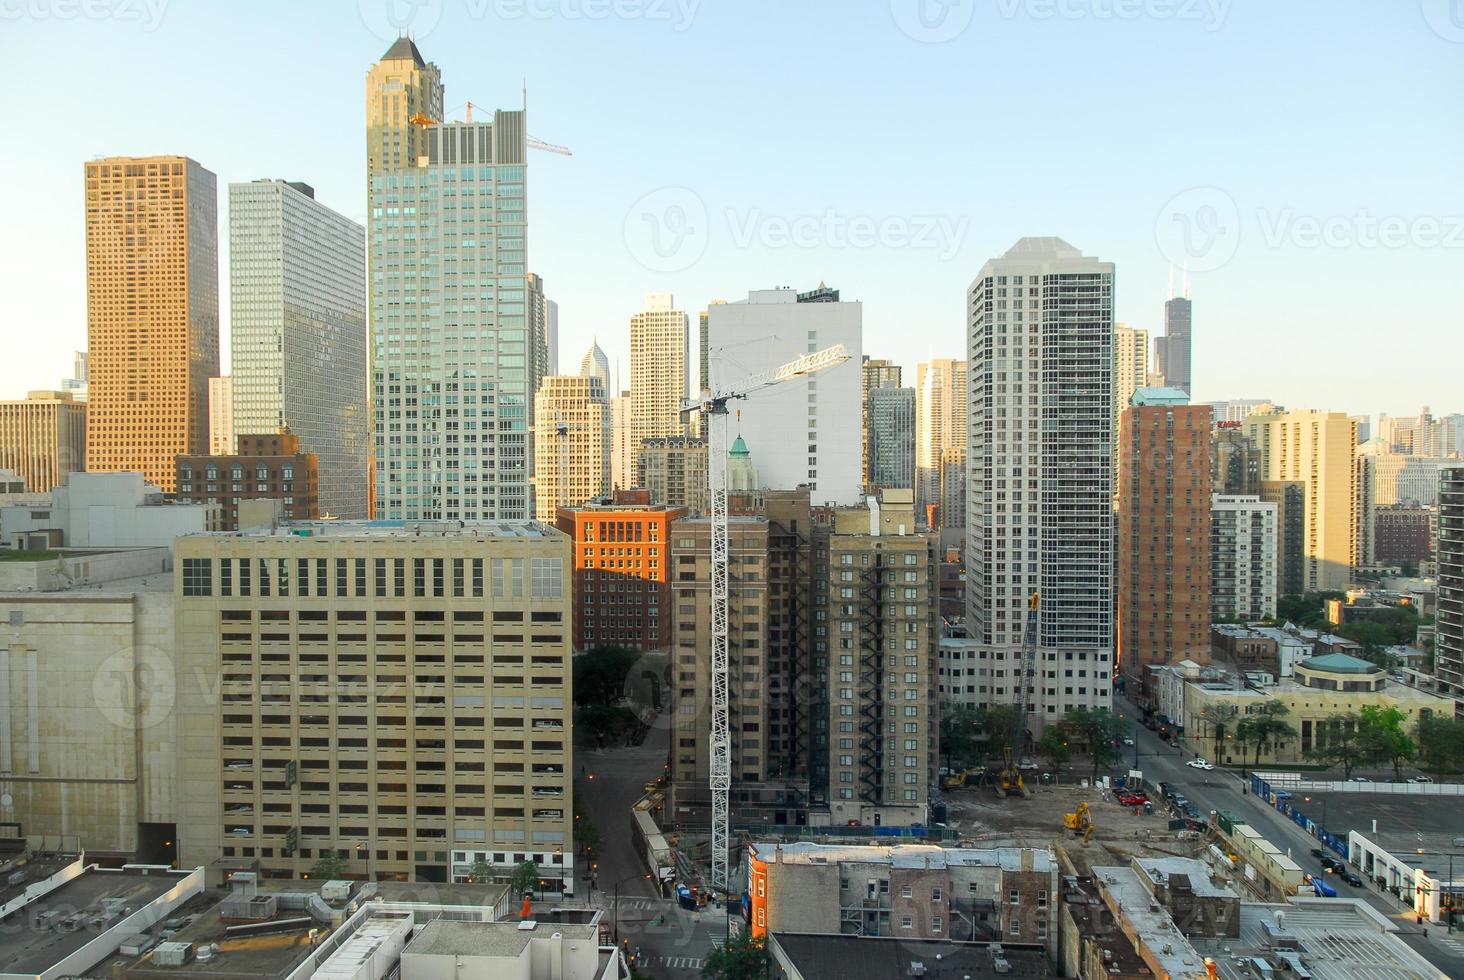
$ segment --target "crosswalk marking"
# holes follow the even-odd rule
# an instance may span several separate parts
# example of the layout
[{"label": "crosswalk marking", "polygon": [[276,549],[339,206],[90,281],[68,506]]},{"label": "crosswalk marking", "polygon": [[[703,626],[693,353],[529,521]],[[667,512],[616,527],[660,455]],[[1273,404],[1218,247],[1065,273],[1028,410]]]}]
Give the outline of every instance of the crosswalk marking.
[{"label": "crosswalk marking", "polygon": [[663,955],[655,958],[660,965],[674,969],[701,970],[705,962],[702,958],[692,957],[673,957]]}]

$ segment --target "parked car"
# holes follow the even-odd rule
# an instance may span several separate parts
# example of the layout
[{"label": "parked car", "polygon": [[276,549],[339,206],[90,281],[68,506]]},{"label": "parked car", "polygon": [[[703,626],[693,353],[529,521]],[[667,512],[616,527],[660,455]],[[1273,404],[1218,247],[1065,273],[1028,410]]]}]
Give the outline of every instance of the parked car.
[{"label": "parked car", "polygon": [[1325,852],[1319,848],[1312,848],[1310,851],[1311,856],[1316,859],[1320,860],[1326,857]]},{"label": "parked car", "polygon": [[1183,809],[1187,817],[1193,820],[1198,820],[1202,817],[1199,810],[1193,803],[1186,803]]},{"label": "parked car", "polygon": [[1122,740],[1123,744],[1131,747],[1135,745],[1134,738],[1125,736]]},{"label": "parked car", "polygon": [[1343,871],[1345,867],[1342,862],[1330,857],[1321,857],[1320,862],[1325,871],[1329,873],[1338,873]]},{"label": "parked car", "polygon": [[1349,885],[1355,887],[1361,887],[1363,882],[1360,876],[1353,872],[1345,872],[1342,876]]},{"label": "parked car", "polygon": [[1434,779],[1430,776],[1423,774],[1419,774],[1408,779],[1408,783],[1426,784],[1433,783]]},{"label": "parked car", "polygon": [[1354,776],[1349,780],[1354,783],[1371,783],[1374,781],[1369,778],[1364,776]]}]

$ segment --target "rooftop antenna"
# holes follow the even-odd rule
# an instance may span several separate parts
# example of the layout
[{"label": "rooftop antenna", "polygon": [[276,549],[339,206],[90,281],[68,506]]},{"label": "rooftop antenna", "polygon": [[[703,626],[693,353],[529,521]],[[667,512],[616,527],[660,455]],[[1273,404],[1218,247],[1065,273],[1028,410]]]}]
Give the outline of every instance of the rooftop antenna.
[{"label": "rooftop antenna", "polygon": [[1172,262],[1169,265],[1169,273],[1168,296],[1171,300],[1175,297],[1174,282],[1174,270]]},{"label": "rooftop antenna", "polygon": [[1190,285],[1187,264],[1187,259],[1184,264],[1183,279],[1184,297],[1187,301],[1190,297]]}]

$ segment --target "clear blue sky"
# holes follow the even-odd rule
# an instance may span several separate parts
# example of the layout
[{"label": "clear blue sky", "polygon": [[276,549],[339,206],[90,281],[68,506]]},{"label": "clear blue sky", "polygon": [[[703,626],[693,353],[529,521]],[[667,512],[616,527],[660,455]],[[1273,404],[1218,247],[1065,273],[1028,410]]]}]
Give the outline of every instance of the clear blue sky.
[{"label": "clear blue sky", "polygon": [[[930,355],[961,356],[964,289],[985,260],[1024,235],[1055,235],[1118,265],[1118,319],[1158,331],[1179,225],[1170,211],[1188,209],[1200,243],[1194,273],[1196,398],[1271,397],[1291,406],[1397,414],[1464,411],[1464,318],[1457,292],[1464,268],[1464,99],[1464,0],[957,0],[928,0],[925,22],[956,37],[924,44],[909,0],[420,0],[414,24],[422,52],[443,69],[448,105],[517,106],[527,79],[531,134],[573,147],[573,158],[536,153],[530,180],[530,261],[562,308],[561,370],[573,372],[593,334],[626,370],[628,319],[649,291],[669,290],[693,314],[713,297],[740,298],[749,289],[828,282],[865,303],[865,351],[912,366]],[[0,254],[5,355],[0,361],[0,396],[57,384],[85,336],[81,166],[96,154],[188,153],[227,182],[266,176],[307,180],[326,204],[364,220],[363,76],[390,39],[385,0],[224,3],[189,0],[84,0],[8,0],[0,0],[0,53],[12,76],[0,97],[7,132],[0,168],[9,197]],[[694,231],[661,267],[638,208],[682,207],[660,232]],[[850,248],[839,221],[884,222],[879,245]],[[910,247],[935,218],[962,232],[947,248]],[[1387,219],[1396,242],[1377,243],[1371,224]],[[782,222],[796,226],[793,244],[779,239]]]}]

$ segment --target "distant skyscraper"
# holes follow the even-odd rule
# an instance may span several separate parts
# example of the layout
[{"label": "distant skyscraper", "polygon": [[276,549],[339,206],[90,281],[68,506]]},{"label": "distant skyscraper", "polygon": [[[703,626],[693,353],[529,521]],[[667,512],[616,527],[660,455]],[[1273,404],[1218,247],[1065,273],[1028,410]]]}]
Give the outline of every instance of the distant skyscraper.
[{"label": "distant skyscraper", "polygon": [[1213,426],[1211,437],[1211,475],[1212,493],[1230,496],[1251,496],[1260,494],[1260,455],[1250,437],[1234,421]]},{"label": "distant skyscraper", "polygon": [[876,387],[869,392],[869,448],[869,475],[866,485],[867,494],[884,489],[914,489],[916,389],[896,387]]},{"label": "distant skyscraper", "polygon": [[630,441],[632,451],[637,451],[644,439],[677,436],[685,433],[686,425],[680,414],[682,403],[687,398],[688,342],[688,318],[683,311],[675,309],[672,294],[663,293],[647,295],[646,309],[631,318],[631,400]]},{"label": "distant skyscraper", "polygon": [[233,415],[233,388],[231,375],[209,379],[209,454],[213,456],[231,455],[235,453],[235,433]]},{"label": "distant skyscraper", "polygon": [[1148,666],[1174,664],[1186,659],[1207,662],[1210,647],[1208,598],[1211,564],[1210,408],[1188,405],[1188,395],[1176,388],[1139,388],[1120,418],[1119,454],[1122,479],[1116,493],[1119,549],[1116,582],[1119,656],[1128,695],[1152,705],[1158,694],[1148,687]]},{"label": "distant skyscraper", "polygon": [[1438,567],[1437,660],[1436,674],[1441,692],[1464,702],[1464,466],[1446,469],[1441,476],[1437,543]]},{"label": "distant skyscraper", "polygon": [[1149,372],[1149,331],[1118,324],[1115,328],[1115,362],[1114,385],[1115,417],[1127,408],[1134,392],[1145,385]]},{"label": "distant skyscraper", "polygon": [[366,319],[365,228],[316,201],[310,185],[279,180],[257,180],[229,185],[230,282],[233,422],[228,446],[214,448],[215,456],[234,453],[233,435],[271,435],[286,426],[300,440],[300,451],[317,457],[320,512],[342,518],[366,518],[369,434]]},{"label": "distant skyscraper", "polygon": [[406,37],[400,37],[368,72],[366,96],[368,183],[375,174],[415,167],[419,158],[427,154],[428,127],[412,121],[416,116],[435,124],[444,118],[443,87],[438,66],[426,62],[414,42]]},{"label": "distant skyscraper", "polygon": [[819,290],[799,295],[788,289],[751,291],[747,300],[710,307],[710,369],[714,387],[736,384],[739,379],[776,368],[799,357],[842,343],[851,360],[801,380],[784,383],[737,404],[741,433],[755,449],[760,480],[770,489],[793,489],[808,483],[814,502],[856,505],[862,498],[862,452],[860,426],[853,423],[862,413],[862,303],[838,301],[838,292],[821,286]]},{"label": "distant skyscraper", "polygon": [[1163,376],[1165,385],[1181,389],[1187,394],[1192,394],[1192,304],[1187,294],[1187,280],[1186,276],[1186,295],[1170,298],[1165,305],[1165,335],[1155,341],[1157,372]]},{"label": "distant skyscraper", "polygon": [[997,679],[991,690],[992,703],[1010,703],[1017,691],[1015,683],[1029,596],[1040,591],[1039,665],[1057,659],[1088,675],[1045,682],[1040,668],[1031,690],[1035,729],[1077,707],[1110,705],[1113,663],[1113,529],[1112,494],[1113,264],[1084,255],[1060,238],[1027,238],[984,266],[968,289],[969,391],[966,586],[968,632],[991,655]]},{"label": "distant skyscraper", "polygon": [[640,486],[637,473],[637,449],[631,445],[630,432],[630,422],[631,400],[629,392],[624,391],[610,400],[612,441],[611,454],[611,490],[624,489]]},{"label": "distant skyscraper", "polygon": [[[415,148],[371,178],[371,265],[376,517],[383,519],[511,520],[531,517],[530,481],[533,458],[533,398],[547,361],[541,293],[531,284],[526,267],[526,137],[523,111],[498,111],[485,121],[407,127],[409,102],[441,101],[436,68],[424,64],[414,45],[403,38],[368,78],[368,99],[374,99],[379,77],[384,92],[399,84],[407,90],[389,96],[388,125],[368,113],[368,140],[374,153],[398,121]],[[475,210],[460,206],[469,196],[485,204]]]},{"label": "distant skyscraper", "polygon": [[71,392],[73,401],[83,402],[87,401],[88,387],[88,354],[84,351],[76,351],[73,357],[73,375],[62,380],[60,390]]},{"label": "distant skyscraper", "polygon": [[218,375],[219,350],[217,188],[215,175],[185,156],[98,159],[85,164],[85,208],[87,275],[89,381],[87,437],[87,471],[140,471],[148,482],[171,493],[175,483],[174,457],[208,450],[208,379]]},{"label": "distant skyscraper", "polygon": [[1299,483],[1303,488],[1305,536],[1301,579],[1304,591],[1345,590],[1351,582],[1351,572],[1359,559],[1355,454],[1355,422],[1344,414],[1306,411],[1250,415],[1243,428],[1260,453],[1262,497],[1280,503],[1284,549],[1289,506],[1266,484]]},{"label": "distant skyscraper", "polygon": [[581,361],[580,376],[597,378],[601,381],[602,387],[608,393],[611,389],[610,368],[608,358],[596,342],[592,342],[592,346],[586,353]]},{"label": "distant skyscraper", "polygon": [[1236,399],[1236,400],[1210,402],[1215,423],[1243,423],[1250,415],[1260,411],[1272,411],[1278,409],[1270,399]]},{"label": "distant skyscraper", "polygon": [[546,370],[548,375],[557,375],[559,371],[559,308],[557,302],[546,298],[544,302],[545,306],[544,318],[548,359]]},{"label": "distant skyscraper", "polygon": [[611,421],[606,389],[601,378],[593,376],[547,376],[540,387],[535,402],[535,515],[537,520],[553,524],[561,507],[578,507],[607,492],[610,475]]},{"label": "distant skyscraper", "polygon": [[862,391],[862,478],[866,492],[871,492],[876,485],[872,477],[869,452],[871,443],[870,421],[871,403],[870,394],[873,390],[886,387],[897,388],[901,386],[902,374],[901,367],[891,360],[864,355],[862,363],[863,374]]},{"label": "distant skyscraper", "polygon": [[70,391],[33,391],[24,400],[0,401],[0,471],[11,471],[25,481],[27,490],[34,493],[45,493],[66,483],[69,473],[84,471],[86,455],[87,403],[75,400]]},{"label": "distant skyscraper", "polygon": [[[916,366],[916,492],[917,514],[923,521],[928,519],[930,505],[943,503],[942,483],[946,482],[943,472],[951,460],[947,456],[953,450],[960,454],[958,466],[964,464],[967,425],[966,382],[966,361],[947,358],[939,358]],[[938,513],[939,527],[962,527],[965,520],[964,492],[957,498],[959,505],[952,511],[942,506]]]},{"label": "distant skyscraper", "polygon": [[1279,577],[1278,507],[1253,495],[1229,495],[1217,493],[1212,496],[1211,513],[1210,615],[1212,620],[1234,620],[1254,622],[1276,615]]},{"label": "distant skyscraper", "polygon": [[683,436],[646,439],[637,453],[636,462],[637,485],[649,491],[652,503],[684,508],[690,515],[704,515],[708,509],[708,447],[705,441]]},{"label": "distant skyscraper", "polygon": [[[699,313],[699,368],[695,392],[699,393],[708,390],[711,383],[709,356],[709,309],[713,306],[725,305],[726,300],[714,299],[708,305],[708,309]],[[698,411],[696,419],[698,436],[702,439],[707,439],[707,418]]]}]

